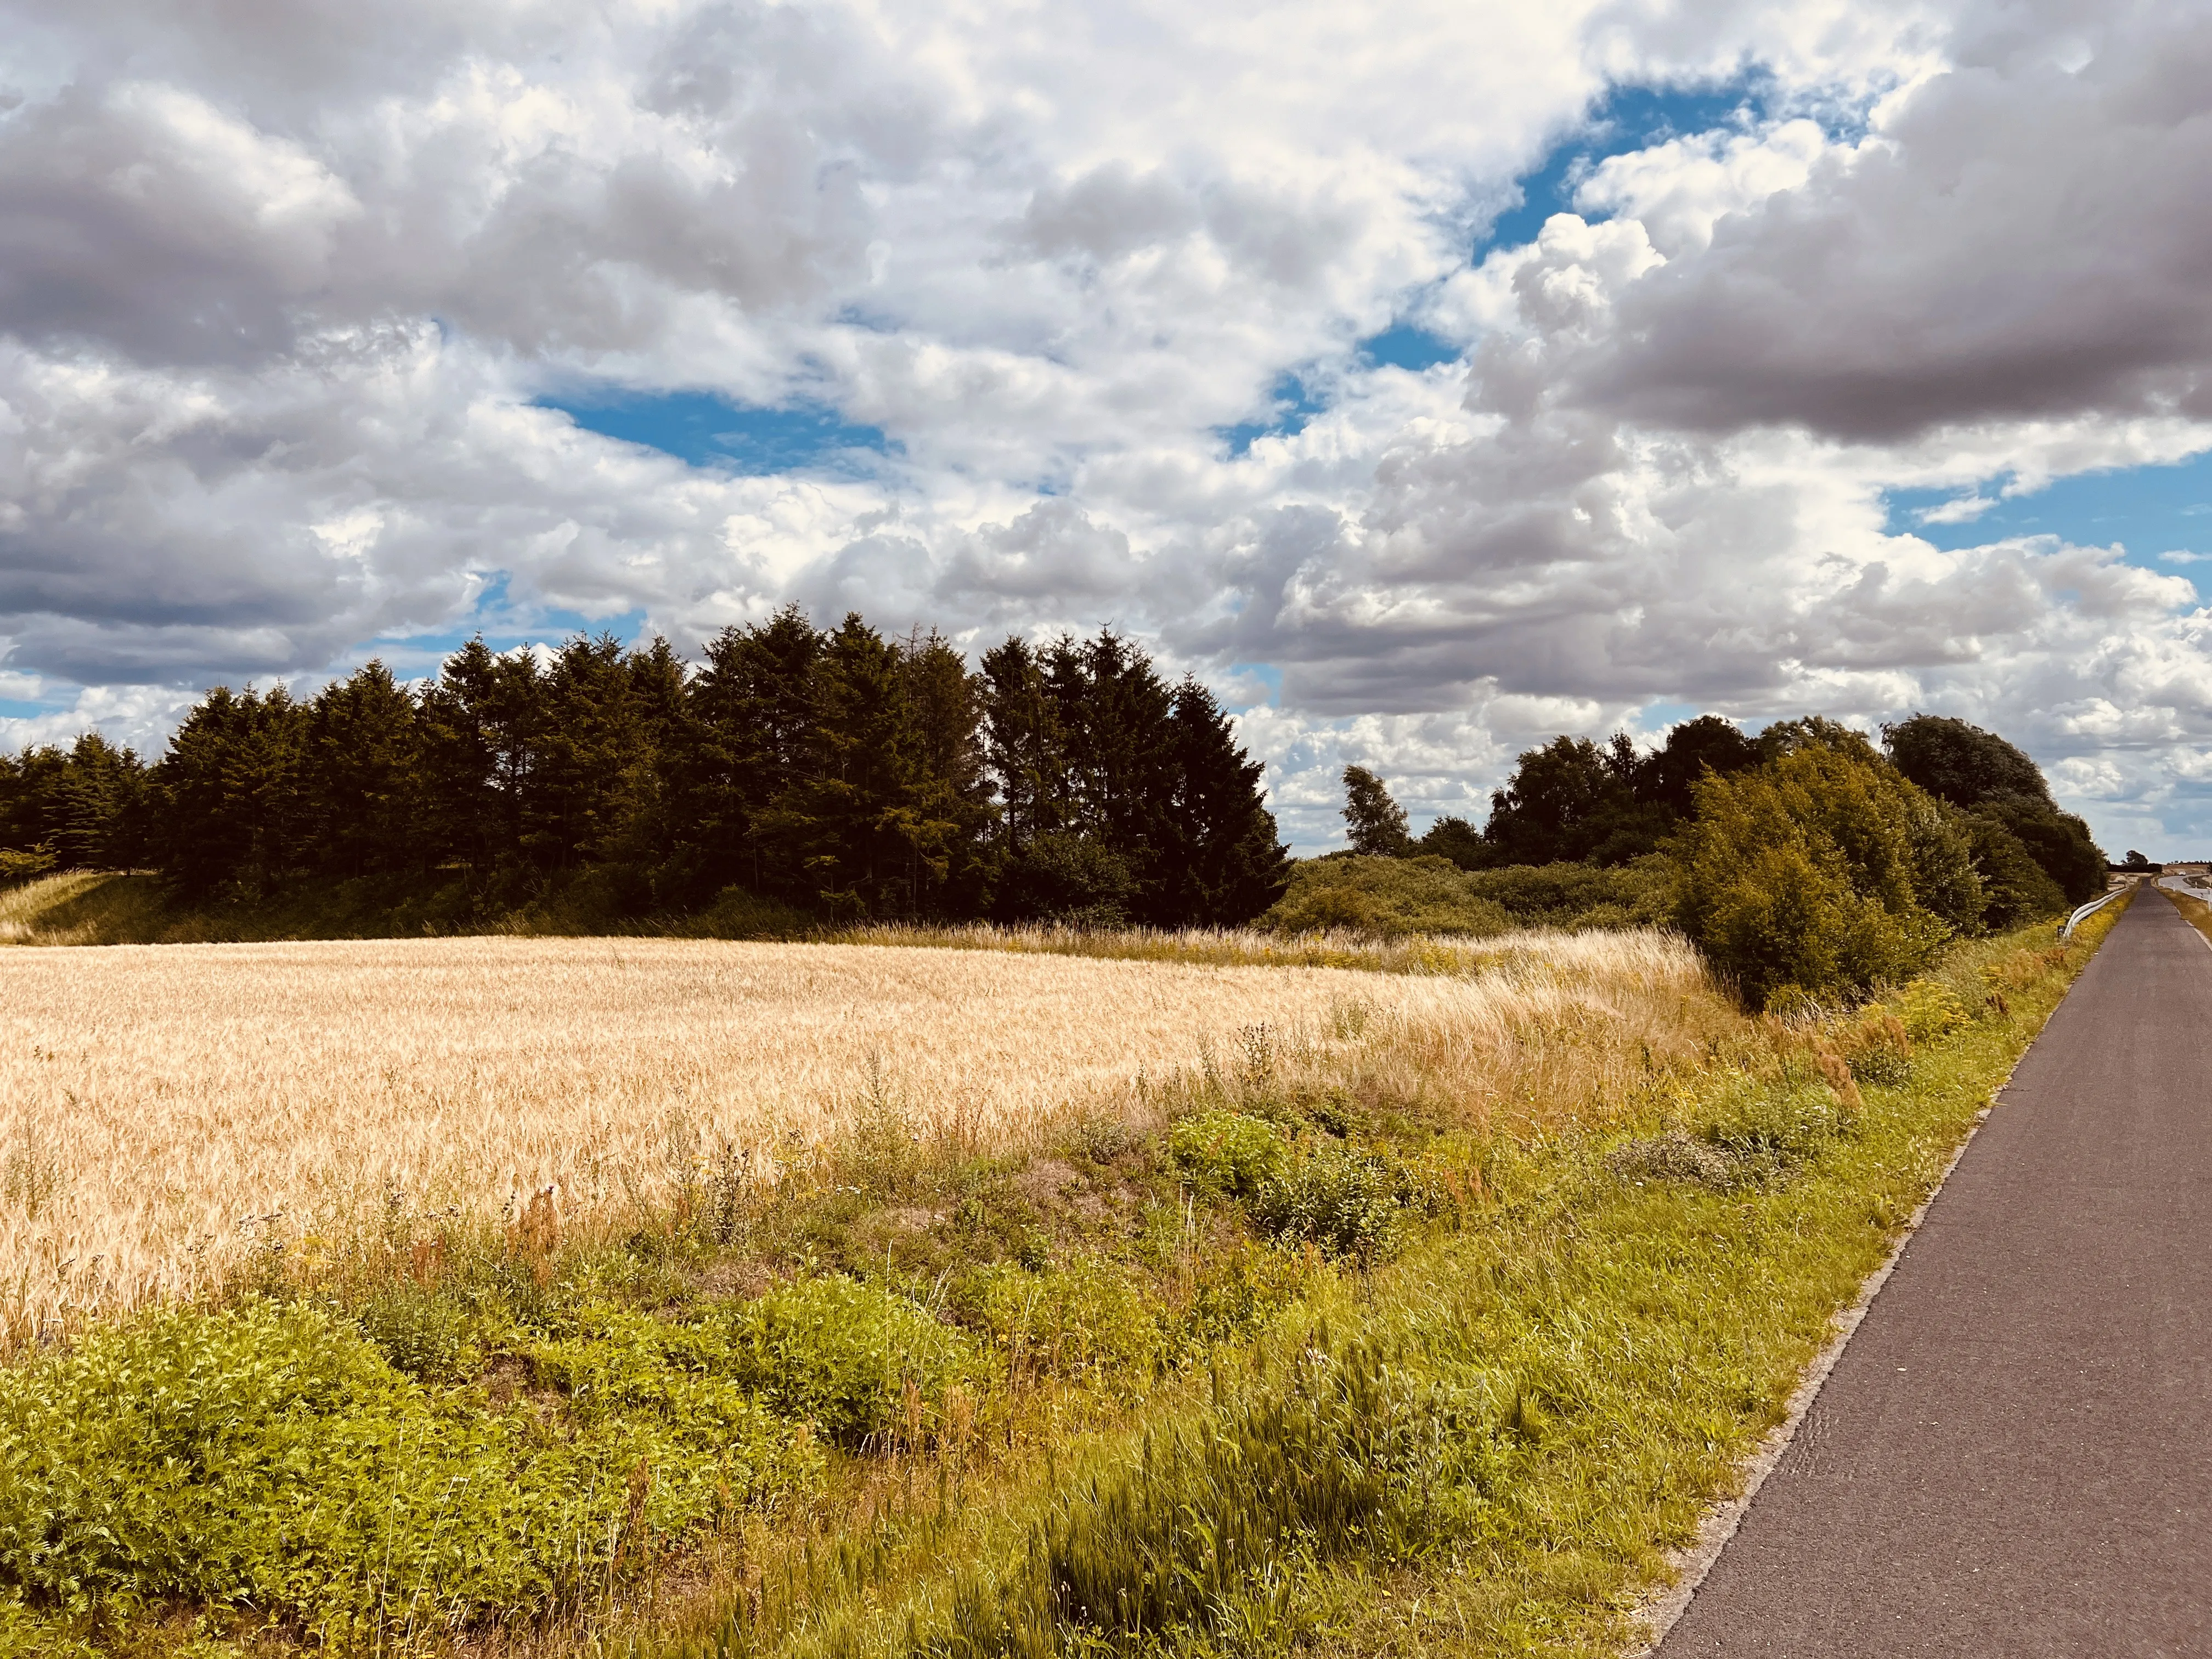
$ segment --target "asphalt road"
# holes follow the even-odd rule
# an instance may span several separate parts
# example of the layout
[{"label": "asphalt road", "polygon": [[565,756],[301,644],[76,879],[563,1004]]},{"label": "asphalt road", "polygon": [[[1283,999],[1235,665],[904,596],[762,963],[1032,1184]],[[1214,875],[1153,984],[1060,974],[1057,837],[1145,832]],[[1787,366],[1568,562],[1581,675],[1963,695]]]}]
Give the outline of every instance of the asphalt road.
[{"label": "asphalt road", "polygon": [[2018,1068],[1686,1611],[1658,1649],[1659,1659],[1889,1659],[1889,1656],[2212,1656],[2212,951],[2162,896],[2137,896]]}]

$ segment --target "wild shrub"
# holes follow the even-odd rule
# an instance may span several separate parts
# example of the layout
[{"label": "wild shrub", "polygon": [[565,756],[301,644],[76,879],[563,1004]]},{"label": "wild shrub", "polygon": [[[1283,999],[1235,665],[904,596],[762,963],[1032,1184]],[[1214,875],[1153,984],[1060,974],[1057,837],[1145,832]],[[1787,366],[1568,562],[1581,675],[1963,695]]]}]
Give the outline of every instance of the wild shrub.
[{"label": "wild shrub", "polygon": [[848,1279],[826,1277],[787,1283],[732,1310],[725,1321],[734,1376],[787,1414],[805,1419],[843,1444],[920,1441],[941,1431],[948,1390],[982,1368],[974,1339],[895,1292]]},{"label": "wild shrub", "polygon": [[1310,1242],[1333,1255],[1373,1261],[1394,1254],[1403,1231],[1402,1203],[1408,1185],[1404,1170],[1389,1159],[1332,1143],[1314,1146],[1259,1183],[1248,1206],[1255,1224],[1265,1237],[1285,1242]]},{"label": "wild shrub", "polygon": [[751,1497],[789,1464],[783,1449],[632,1418],[551,1435],[527,1410],[485,1410],[476,1396],[428,1389],[398,1371],[346,1322],[314,1307],[256,1303],[224,1313],[169,1308],[94,1331],[78,1347],[0,1373],[0,1582],[40,1607],[125,1613],[174,1600],[296,1619],[319,1640],[340,1648],[384,1626],[529,1617],[570,1601],[642,1552],[643,1540],[684,1530],[709,1516],[726,1490]]},{"label": "wild shrub", "polygon": [[1971,1022],[1972,1015],[1965,1000],[1952,986],[1938,977],[1921,977],[1910,981],[1895,999],[1895,1012],[1906,1035],[1916,1042],[1936,1042]]},{"label": "wild shrub", "polygon": [[1257,924],[1283,934],[1340,929],[1389,939],[1419,933],[1486,936],[1508,931],[1513,922],[1503,908],[1474,893],[1468,877],[1444,857],[1432,854],[1407,858],[1336,854],[1295,865],[1287,890]]},{"label": "wild shrub", "polygon": [[449,1382],[467,1380],[481,1367],[482,1352],[476,1340],[471,1311],[452,1286],[423,1285],[410,1278],[398,1278],[381,1285],[353,1311],[362,1330],[395,1368],[425,1382]]},{"label": "wild shrub", "polygon": [[1698,814],[1681,834],[1678,851],[1682,873],[1677,918],[1686,932],[1757,1007],[1791,987],[1816,994],[1856,994],[1879,981],[1906,979],[1928,962],[1953,929],[1920,902],[1916,886],[1915,817],[1925,797],[1876,761],[1817,744],[1796,749],[1754,772],[1706,778],[1697,787]]},{"label": "wild shrub", "polygon": [[1182,1119],[1169,1130],[1168,1150],[1171,1160],[1194,1186],[1206,1192],[1239,1198],[1251,1196],[1285,1164],[1290,1151],[1273,1125],[1262,1118],[1232,1111],[1211,1109]]}]

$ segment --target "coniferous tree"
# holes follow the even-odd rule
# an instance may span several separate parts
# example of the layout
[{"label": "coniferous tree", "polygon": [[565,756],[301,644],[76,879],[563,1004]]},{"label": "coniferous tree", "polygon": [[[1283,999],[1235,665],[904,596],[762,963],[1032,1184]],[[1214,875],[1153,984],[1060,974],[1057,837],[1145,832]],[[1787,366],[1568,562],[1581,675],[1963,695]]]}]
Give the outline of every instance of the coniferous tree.
[{"label": "coniferous tree", "polygon": [[682,775],[685,842],[708,886],[740,881],[762,892],[799,892],[795,866],[787,867],[782,839],[768,834],[766,814],[809,776],[816,729],[814,671],[824,639],[796,606],[786,606],[766,623],[726,629],[706,647],[704,665],[688,687],[693,743]]},{"label": "coniferous tree", "polygon": [[921,810],[916,787],[919,774],[897,650],[854,612],[827,636],[813,670],[814,708],[811,774],[786,793],[766,816],[768,834],[787,848],[798,875],[834,915],[902,915],[915,913],[914,871],[923,870],[927,880],[942,881],[949,872],[947,852],[939,828]]},{"label": "coniferous tree", "polygon": [[1158,908],[1163,923],[1233,927],[1250,921],[1273,904],[1288,885],[1288,850],[1278,839],[1275,820],[1265,805],[1262,763],[1249,760],[1237,741],[1228,717],[1206,688],[1188,674],[1174,690],[1170,716],[1170,757],[1174,782],[1170,842]]},{"label": "coniferous tree", "polygon": [[266,893],[300,867],[307,840],[303,710],[280,685],[264,696],[249,688],[240,695],[218,686],[186,715],[153,775],[164,830],[159,865],[173,883],[186,893],[203,895],[234,883]]},{"label": "coniferous tree", "polygon": [[1142,920],[1162,922],[1167,916],[1168,861],[1175,839],[1170,817],[1175,781],[1169,719],[1173,697],[1146,656],[1110,629],[1105,629],[1079,649],[1082,699],[1073,718],[1061,712],[1075,827],[1126,866],[1132,879],[1131,909]]},{"label": "coniferous tree", "polygon": [[[909,888],[917,909],[931,915],[973,914],[987,878],[986,856],[994,810],[981,731],[982,684],[949,642],[933,630],[924,635],[917,628],[899,650],[899,664],[915,770],[914,802],[926,828],[909,855]],[[926,860],[918,848],[927,842],[943,845],[943,870]]]},{"label": "coniferous tree", "polygon": [[1048,685],[1045,661],[1024,640],[1012,637],[981,656],[981,698],[985,762],[1002,805],[999,824],[1001,846],[1008,859],[1018,859],[1038,838],[1062,829],[1063,772],[1058,702]]},{"label": "coniferous tree", "polygon": [[306,707],[302,737],[304,861],[322,871],[349,876],[422,866],[425,849],[416,833],[425,806],[421,739],[415,701],[379,660],[372,660],[345,680],[327,686]]},{"label": "coniferous tree", "polygon": [[423,693],[417,708],[426,857],[434,863],[454,858],[485,872],[515,855],[518,848],[520,778],[527,771],[528,732],[534,725],[534,658],[514,665],[492,653],[479,636],[446,659],[438,681]]}]

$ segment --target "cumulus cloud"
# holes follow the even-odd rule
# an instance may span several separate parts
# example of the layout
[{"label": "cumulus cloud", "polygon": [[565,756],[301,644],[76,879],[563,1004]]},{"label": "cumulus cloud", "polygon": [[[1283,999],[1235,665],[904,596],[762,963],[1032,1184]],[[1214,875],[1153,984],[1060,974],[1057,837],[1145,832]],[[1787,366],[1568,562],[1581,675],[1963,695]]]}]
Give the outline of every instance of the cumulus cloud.
[{"label": "cumulus cloud", "polygon": [[[2212,823],[2204,619],[2186,580],[2054,537],[1945,550],[1923,538],[2063,475],[2212,448],[2212,31],[2200,7],[1748,0],[1702,6],[1412,3],[1388,20],[1303,4],[1158,12],[1106,0],[1020,9],[701,0],[622,11],[552,0],[431,6],[0,1],[0,677],[46,712],[0,723],[10,742],[95,724],[155,742],[184,696],[210,680],[312,677],[416,635],[640,614],[685,644],[783,602],[949,628],[965,641],[1114,622],[1253,702],[1240,718],[1302,842],[1329,840],[1341,764],[1379,764],[1419,811],[1475,814],[1516,750],[1559,730],[1650,729],[1671,708],[1881,718],[1933,706],[2019,734],[2113,825]],[[744,478],[598,436],[534,400],[576,383],[829,405],[892,440],[879,465]],[[1611,144],[1531,241],[1491,246],[1486,229],[1555,143],[1581,141],[1607,85],[1711,86],[1751,69],[1760,94],[1721,126]],[[1464,353],[1423,372],[1374,365],[1358,343],[1407,319]],[[1901,528],[1884,497],[1900,486],[1944,494]]]}]

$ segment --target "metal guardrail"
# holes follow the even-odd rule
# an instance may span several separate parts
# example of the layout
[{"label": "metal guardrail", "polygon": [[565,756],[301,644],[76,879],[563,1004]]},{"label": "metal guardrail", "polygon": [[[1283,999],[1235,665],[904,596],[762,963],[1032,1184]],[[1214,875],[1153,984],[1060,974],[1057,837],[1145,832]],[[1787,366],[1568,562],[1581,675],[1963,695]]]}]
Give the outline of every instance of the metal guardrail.
[{"label": "metal guardrail", "polygon": [[2136,884],[2131,883],[2127,886],[2114,889],[2095,900],[2084,904],[2075,910],[2062,928],[2059,937],[2063,940],[2069,938],[2075,927],[2087,916],[2118,897],[2133,890]]}]

